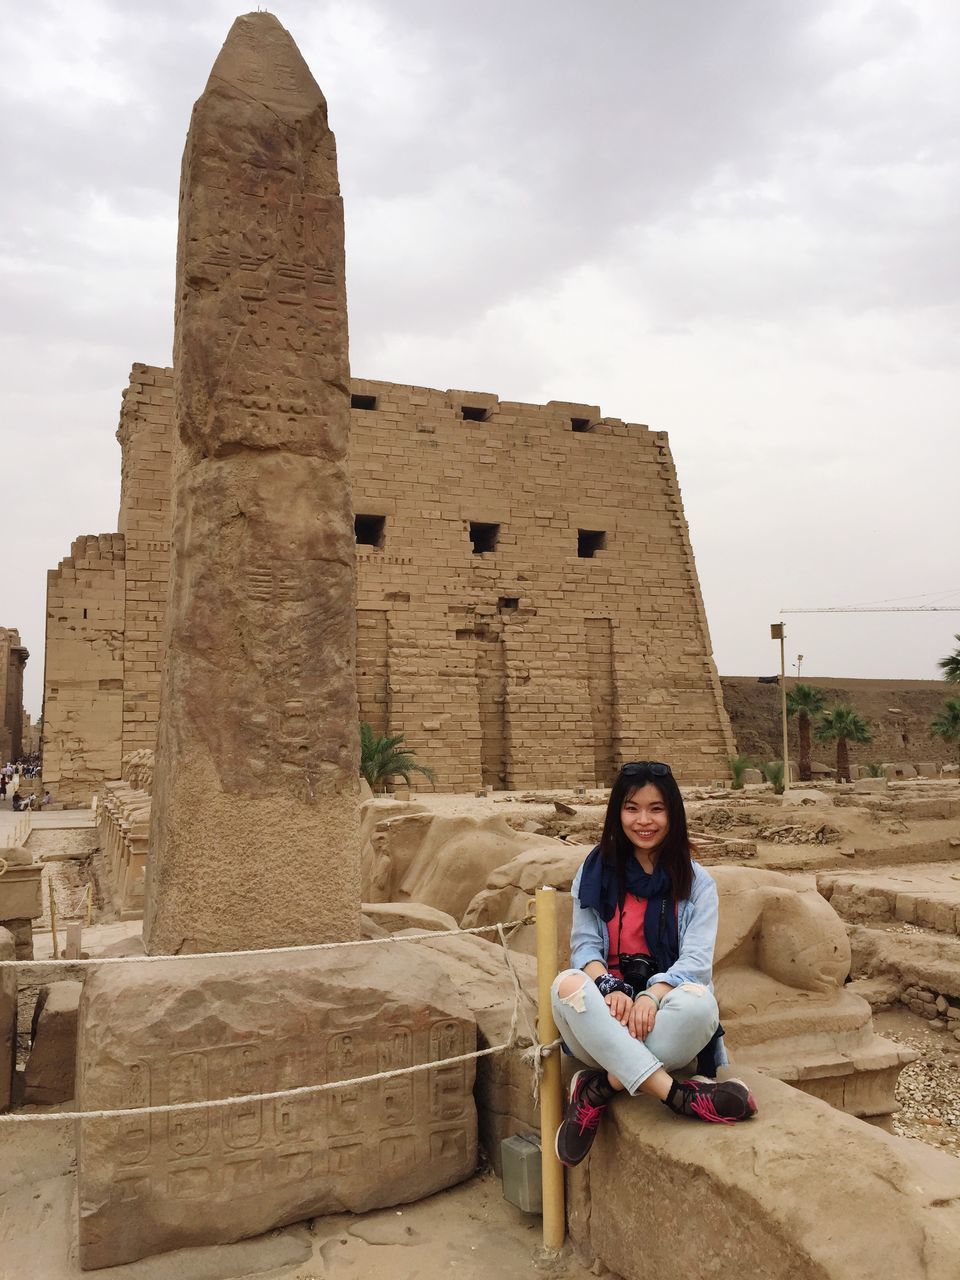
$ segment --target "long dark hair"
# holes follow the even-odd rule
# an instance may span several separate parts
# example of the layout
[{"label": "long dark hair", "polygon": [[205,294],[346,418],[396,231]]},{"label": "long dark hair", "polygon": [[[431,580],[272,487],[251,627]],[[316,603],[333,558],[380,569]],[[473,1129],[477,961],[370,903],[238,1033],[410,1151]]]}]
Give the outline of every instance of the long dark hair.
[{"label": "long dark hair", "polygon": [[605,864],[615,868],[617,873],[621,907],[626,895],[626,863],[634,854],[634,848],[623,829],[621,818],[622,807],[631,793],[650,783],[660,792],[667,809],[669,824],[666,836],[657,849],[657,865],[663,868],[669,878],[673,900],[679,901],[690,897],[693,882],[692,851],[689,840],[685,809],[680,789],[671,772],[654,773],[627,766],[631,772],[620,772],[612,787],[600,842],[601,855]]}]

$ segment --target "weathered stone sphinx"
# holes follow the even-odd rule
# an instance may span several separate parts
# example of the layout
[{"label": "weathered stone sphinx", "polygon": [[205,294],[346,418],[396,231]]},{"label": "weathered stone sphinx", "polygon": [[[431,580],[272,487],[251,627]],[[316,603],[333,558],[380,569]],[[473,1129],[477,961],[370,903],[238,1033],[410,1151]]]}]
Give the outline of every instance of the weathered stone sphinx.
[{"label": "weathered stone sphinx", "polygon": [[[414,811],[380,817],[377,809],[372,809],[365,846],[363,889],[365,902],[398,902],[413,901],[432,906],[460,920],[477,891],[484,886],[495,869],[524,854],[534,856],[571,848],[562,842],[546,837],[515,831],[501,815],[485,817],[437,815],[414,805]],[[384,802],[373,801],[364,806],[365,810]]]},{"label": "weathered stone sphinx", "polygon": [[181,953],[355,938],[359,920],[358,743],[355,668],[355,541],[345,465],[350,408],[342,217],[335,148],[323,96],[289,34],[272,15],[258,12],[236,20],[194,109],[182,166],[174,360],[176,426],[170,596],[153,796],[144,937],[148,951]]},{"label": "weathered stone sphinx", "polygon": [[[311,1095],[240,1103],[223,1108],[81,1122],[79,1150],[80,1256],[83,1268],[102,1267],[193,1244],[232,1241],[318,1214],[367,1209],[421,1198],[468,1176],[476,1166],[476,1113],[472,1095],[474,1062],[467,1062]],[[82,997],[79,1098],[80,1109],[131,1107],[258,1093],[359,1077],[470,1052],[477,1040],[475,1019],[438,964],[412,946],[363,947],[364,960],[346,963],[338,951],[232,960],[178,960],[160,965],[127,965],[90,975]],[[416,973],[416,982],[396,983],[398,970]]]},{"label": "weathered stone sphinx", "polygon": [[121,780],[105,782],[98,798],[97,822],[114,911],[119,919],[134,919],[142,917],[144,906],[144,886],[149,846],[153,751],[142,750],[130,754],[123,760]]},{"label": "weathered stone sphinx", "polygon": [[901,1067],[914,1058],[915,1053],[875,1034],[869,1004],[843,986],[851,968],[850,946],[844,924],[814,888],[798,890],[794,881],[780,873],[742,868],[718,868],[711,871],[719,886],[721,907],[714,970],[716,991],[731,1053],[736,1064],[757,1067],[856,1116],[886,1115],[896,1109],[894,1092]]}]

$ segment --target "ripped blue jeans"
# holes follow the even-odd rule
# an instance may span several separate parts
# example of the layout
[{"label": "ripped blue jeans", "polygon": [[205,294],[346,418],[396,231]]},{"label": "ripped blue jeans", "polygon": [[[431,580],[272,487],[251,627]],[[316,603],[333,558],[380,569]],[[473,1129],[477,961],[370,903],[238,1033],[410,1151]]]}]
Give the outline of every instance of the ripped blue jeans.
[{"label": "ripped blue jeans", "polygon": [[[580,970],[565,970],[558,975],[552,986],[552,1010],[561,1037],[573,1056],[589,1066],[603,1068],[621,1082],[630,1094],[635,1094],[643,1082],[660,1067],[672,1072],[692,1062],[711,1039],[719,1023],[718,1006],[712,993],[701,984],[685,983],[674,988],[663,997],[653,1029],[644,1041],[638,1040],[613,1016],[592,979]],[[581,989],[566,997],[558,996],[558,986],[564,978],[578,976],[585,980]]]}]

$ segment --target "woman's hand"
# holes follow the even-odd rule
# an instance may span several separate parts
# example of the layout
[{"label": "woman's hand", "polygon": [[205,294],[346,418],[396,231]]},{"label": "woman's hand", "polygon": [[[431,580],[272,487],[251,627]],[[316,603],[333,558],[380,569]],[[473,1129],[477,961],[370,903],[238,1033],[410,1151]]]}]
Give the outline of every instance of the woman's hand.
[{"label": "woman's hand", "polygon": [[612,1016],[616,1018],[622,1025],[627,1026],[634,1007],[634,1001],[622,991],[615,991],[604,997]]},{"label": "woman's hand", "polygon": [[654,1000],[640,993],[636,998],[627,1025],[631,1035],[640,1040],[645,1040],[654,1027],[657,1013],[657,1006]]}]

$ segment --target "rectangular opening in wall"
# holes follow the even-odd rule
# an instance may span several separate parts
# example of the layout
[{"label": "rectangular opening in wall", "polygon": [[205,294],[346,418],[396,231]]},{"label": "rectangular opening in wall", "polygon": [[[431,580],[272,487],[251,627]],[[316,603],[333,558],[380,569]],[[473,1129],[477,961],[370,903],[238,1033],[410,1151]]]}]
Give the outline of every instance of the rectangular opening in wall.
[{"label": "rectangular opening in wall", "polygon": [[578,529],[578,556],[582,558],[592,558],[606,546],[606,531]]},{"label": "rectangular opening in wall", "polygon": [[377,397],[374,395],[358,394],[351,394],[351,409],[375,410],[377,407]]},{"label": "rectangular opening in wall", "polygon": [[574,432],[588,432],[591,428],[591,421],[587,418],[579,418],[575,417],[571,419],[571,427]]},{"label": "rectangular opening in wall", "polygon": [[473,554],[482,554],[496,551],[500,528],[499,524],[492,523],[470,522],[469,527],[469,536],[472,544]]},{"label": "rectangular opening in wall", "polygon": [[357,545],[365,545],[379,548],[383,547],[386,520],[384,516],[357,514],[355,518],[355,537]]},{"label": "rectangular opening in wall", "polygon": [[463,420],[468,421],[483,422],[488,420],[489,416],[489,410],[484,406],[475,406],[463,405],[461,408],[461,416]]},{"label": "rectangular opening in wall", "polygon": [[519,605],[519,598],[515,597],[500,597],[498,600],[498,610],[502,612],[518,610]]}]

